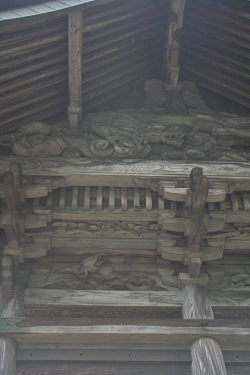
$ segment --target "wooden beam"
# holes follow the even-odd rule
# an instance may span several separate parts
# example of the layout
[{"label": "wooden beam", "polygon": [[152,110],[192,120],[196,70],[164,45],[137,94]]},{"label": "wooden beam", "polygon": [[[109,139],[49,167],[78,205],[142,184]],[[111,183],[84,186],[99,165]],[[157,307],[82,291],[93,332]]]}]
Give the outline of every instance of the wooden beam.
[{"label": "wooden beam", "polygon": [[[183,304],[182,299],[182,292],[170,291],[141,291],[116,291],[96,290],[92,291],[74,290],[70,291],[53,289],[43,289],[27,288],[25,295],[25,304],[26,308],[37,308],[41,307],[50,309],[51,308],[82,308],[90,306],[107,307],[111,308],[118,307],[139,307],[172,308],[181,308]],[[218,309],[250,309],[250,297],[249,292],[233,291],[228,291],[218,292],[216,291],[209,294],[213,308]]]},{"label": "wooden beam", "polygon": [[83,16],[81,11],[69,13],[68,30],[68,53],[69,75],[69,97],[68,114],[68,118],[69,128],[76,131],[81,122],[82,112],[81,95],[82,97],[82,30]]},{"label": "wooden beam", "polygon": [[[220,346],[213,336],[209,333],[204,333],[204,336],[194,341],[191,346],[192,366],[192,371],[193,375],[209,375],[214,374],[227,375],[224,361]],[[214,320],[214,317],[212,307],[207,289],[200,285],[193,284],[186,286],[183,290],[183,319],[203,319]]]},{"label": "wooden beam", "polygon": [[[208,336],[213,339],[216,339],[221,346],[226,350],[250,350],[250,325],[249,321],[236,320],[198,320],[162,319],[110,318],[73,318],[26,318],[14,325],[22,331],[5,333],[3,334],[12,338],[23,344],[56,344],[60,343],[69,344],[81,344],[86,343],[85,349],[92,346],[100,349],[104,344],[107,349],[119,348],[144,349],[178,349],[187,349],[193,341]],[[222,372],[213,372],[216,374],[225,374]]]},{"label": "wooden beam", "polygon": [[183,16],[185,5],[185,0],[170,0],[168,27],[166,42],[166,47],[164,61],[164,72],[165,82],[172,88],[177,87],[179,75],[179,55],[181,38],[182,34]]},{"label": "wooden beam", "polygon": [[[109,363],[104,361],[102,362],[97,362],[93,358],[93,362],[81,362],[53,361],[43,361],[43,363],[32,361],[20,361],[17,365],[17,375],[28,375],[32,374],[47,375],[67,375],[71,374],[84,375],[94,374],[103,375],[109,374],[116,375],[147,375],[158,374],[191,375],[191,367],[189,362],[155,362],[142,363],[138,362],[123,362]],[[250,367],[249,364],[242,364],[232,363],[227,366],[230,375],[249,375],[250,371]],[[180,351],[176,351],[176,355],[177,357]],[[133,352],[130,352],[131,357],[133,356]]]},{"label": "wooden beam", "polygon": [[[122,350],[92,349],[56,349],[48,348],[50,349],[40,348],[19,348],[17,354],[17,361],[27,361],[31,362],[38,361],[43,361],[43,363],[50,361],[66,361],[64,360],[75,362],[99,362],[107,364],[107,362],[115,363],[113,362],[131,362],[135,364],[137,362],[155,362],[153,363],[161,362],[165,364],[171,362],[191,362],[191,354],[189,350],[132,350],[126,349]],[[250,363],[249,351],[223,351],[223,355],[226,363]]]},{"label": "wooden beam", "polygon": [[[86,162],[86,159],[63,160],[63,163],[58,164],[58,157],[50,158],[49,165],[46,158],[29,158],[20,156],[18,158],[22,166],[24,175],[31,176],[64,176],[63,186],[95,186],[128,187],[148,187],[152,185],[152,179],[157,179],[154,183],[162,181],[174,181],[174,187],[180,178],[189,178],[191,170],[198,165],[203,168],[204,175],[210,178],[211,186],[216,185],[219,189],[231,184],[235,184],[235,190],[250,190],[249,180],[250,174],[248,166],[243,163],[240,166],[235,163],[210,163],[202,162],[190,163],[186,162],[164,161],[147,160],[139,163],[135,163],[131,165],[127,164],[118,163],[110,165],[95,165],[91,162]],[[16,157],[2,157],[0,168],[0,174],[3,174],[9,168],[9,164],[14,161]],[[225,196],[221,199],[211,200],[216,202],[224,200]],[[184,118],[188,120],[187,116],[179,116]],[[173,116],[168,117],[173,121]]]}]

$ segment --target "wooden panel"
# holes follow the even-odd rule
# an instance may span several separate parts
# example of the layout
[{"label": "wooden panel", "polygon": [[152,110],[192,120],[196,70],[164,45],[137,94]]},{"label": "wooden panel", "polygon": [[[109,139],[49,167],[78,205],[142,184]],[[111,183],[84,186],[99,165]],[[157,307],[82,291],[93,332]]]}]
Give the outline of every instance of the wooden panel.
[{"label": "wooden panel", "polygon": [[223,4],[215,0],[202,0],[198,2],[195,0],[191,0],[186,3],[180,59],[181,65],[181,78],[190,80],[249,108],[250,108],[250,82],[249,77],[250,73],[249,66],[250,59],[249,42],[249,18],[250,4],[244,1],[244,10],[239,10],[239,1],[234,0],[229,3],[221,1]]},{"label": "wooden panel", "polygon": [[52,121],[66,117],[67,97],[67,16],[63,16],[44,22],[38,21],[34,23],[12,27],[4,27],[0,28],[0,50],[1,76],[0,81],[1,85],[0,102],[1,100],[0,117],[1,125],[0,132],[3,133],[15,130],[21,125],[33,120],[41,120]]},{"label": "wooden panel", "polygon": [[155,1],[151,0],[128,0],[121,2],[117,0],[107,4],[102,5],[95,9],[90,9],[83,12],[83,55],[82,70],[83,74],[82,78],[83,90],[83,109],[88,110],[125,91],[139,83],[143,83],[146,78],[161,74],[161,70],[163,62],[163,56],[167,22],[168,1],[162,0]]},{"label": "wooden panel", "polygon": [[[156,4],[155,0],[116,0],[106,4],[99,5],[83,11],[83,48],[82,79],[83,97],[82,104],[85,111],[90,109],[142,83],[148,78],[161,77],[161,71],[163,60],[168,4],[167,0],[158,0]],[[0,59],[1,67],[0,120],[1,124],[0,131],[3,134],[16,129],[22,125],[33,120],[43,120],[52,123],[67,117],[68,65],[68,15],[45,20],[13,27],[1,27],[0,32]]]}]

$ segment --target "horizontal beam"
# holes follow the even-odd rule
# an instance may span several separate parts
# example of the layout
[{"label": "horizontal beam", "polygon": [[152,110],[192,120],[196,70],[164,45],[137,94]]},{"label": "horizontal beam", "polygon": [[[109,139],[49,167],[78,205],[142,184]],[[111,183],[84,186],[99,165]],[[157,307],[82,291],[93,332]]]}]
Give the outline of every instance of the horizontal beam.
[{"label": "horizontal beam", "polygon": [[10,337],[23,344],[56,344],[85,345],[86,348],[104,348],[111,349],[115,348],[148,349],[187,349],[194,340],[205,336],[215,339],[224,350],[250,350],[250,322],[239,320],[207,320],[143,319],[98,319],[44,318],[27,318],[16,324],[22,331],[21,333],[4,333],[4,335]]},{"label": "horizontal beam", "polygon": [[[200,166],[203,170],[204,175],[210,178],[214,178],[218,181],[232,181],[239,182],[250,177],[249,163],[238,163],[204,162],[194,163],[170,161],[161,161],[150,160],[126,164],[124,163],[116,163],[108,165],[97,164],[93,166],[93,160],[75,159],[74,161],[61,158],[50,158],[49,164],[45,158],[35,158],[19,157],[18,159],[22,166],[23,174],[27,176],[65,176],[65,186],[122,186],[139,186],[138,181],[142,178],[146,180],[145,185],[152,177],[164,180],[171,178],[176,179],[189,177],[191,170],[195,167]],[[15,157],[1,157],[0,174],[8,170],[11,162],[16,161]],[[120,180],[123,175],[123,181]]]},{"label": "horizontal beam", "polygon": [[[110,361],[115,362],[150,362],[148,361],[157,362],[191,362],[191,354],[189,350],[127,350],[109,350],[101,349],[103,350],[79,349],[34,349],[20,348],[17,353],[17,360],[22,361],[77,361],[91,362],[89,361],[102,362],[106,362]],[[249,351],[224,351],[223,356],[226,363],[250,363]]]},{"label": "horizontal beam", "polygon": [[[25,296],[25,308],[50,308],[54,307],[59,308],[71,308],[98,307],[127,307],[178,308],[182,307],[182,291],[139,291],[116,291],[96,290],[92,291],[86,290],[71,290],[43,289],[27,288]],[[250,296],[249,292],[244,292],[232,291],[226,292],[211,292],[210,297],[213,308],[250,309]]]}]

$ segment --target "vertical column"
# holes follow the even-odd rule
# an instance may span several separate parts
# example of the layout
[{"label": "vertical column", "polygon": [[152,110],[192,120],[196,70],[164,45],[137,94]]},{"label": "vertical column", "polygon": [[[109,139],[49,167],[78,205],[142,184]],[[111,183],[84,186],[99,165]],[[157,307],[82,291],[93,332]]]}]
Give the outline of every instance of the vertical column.
[{"label": "vertical column", "polygon": [[[8,337],[0,336],[0,375],[16,375],[16,360],[17,342],[13,339]],[[2,290],[2,285],[0,285],[0,317],[22,317],[24,313],[23,314],[24,302],[24,298],[25,288],[20,285],[16,285],[14,293],[14,297],[10,299],[3,297]]]},{"label": "vertical column", "polygon": [[0,335],[0,374],[3,375],[16,375],[16,352],[17,346],[15,340],[12,339],[8,337],[1,337]]},{"label": "vertical column", "polygon": [[[215,340],[208,337],[200,338],[194,341],[191,346],[192,366],[192,374],[195,375],[228,375],[227,374],[223,357],[219,344]],[[183,288],[183,319],[214,319],[213,312],[208,292],[204,286],[195,284],[191,284]]]},{"label": "vertical column", "polygon": [[68,120],[70,129],[76,131],[81,122],[82,112],[81,102],[82,78],[82,18],[83,16],[81,11],[69,13],[68,30],[68,50],[69,88]]}]

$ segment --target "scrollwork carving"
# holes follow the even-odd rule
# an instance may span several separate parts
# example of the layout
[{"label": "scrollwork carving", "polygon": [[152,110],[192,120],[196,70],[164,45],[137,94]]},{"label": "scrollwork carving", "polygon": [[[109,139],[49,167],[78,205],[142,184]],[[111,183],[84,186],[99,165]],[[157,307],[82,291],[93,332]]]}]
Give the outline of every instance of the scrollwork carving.
[{"label": "scrollwork carving", "polygon": [[139,223],[128,222],[102,221],[92,221],[87,222],[76,223],[72,222],[56,222],[52,224],[52,227],[56,229],[51,233],[52,236],[69,237],[75,236],[82,237],[94,237],[117,238],[136,238],[140,237],[145,238],[153,238],[164,237],[166,232],[161,229],[161,225],[154,223],[149,223],[145,222]]}]

